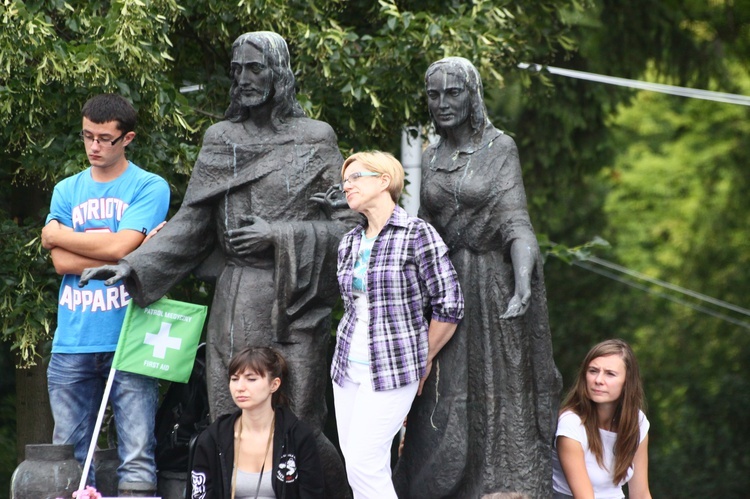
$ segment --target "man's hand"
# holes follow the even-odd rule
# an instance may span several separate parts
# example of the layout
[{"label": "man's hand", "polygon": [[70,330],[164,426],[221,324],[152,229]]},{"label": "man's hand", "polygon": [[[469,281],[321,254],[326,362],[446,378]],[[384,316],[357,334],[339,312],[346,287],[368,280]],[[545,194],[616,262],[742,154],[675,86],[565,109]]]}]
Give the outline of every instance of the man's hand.
[{"label": "man's hand", "polygon": [[86,268],[82,273],[79,282],[79,287],[84,287],[91,280],[104,280],[104,284],[109,286],[129,276],[131,272],[130,266],[125,263],[121,263],[114,265],[106,265],[94,268]]},{"label": "man's hand", "polygon": [[270,247],[274,241],[273,238],[273,231],[270,224],[260,217],[251,215],[247,215],[240,218],[248,224],[240,228],[230,230],[226,232],[226,238],[234,250],[241,256],[246,256],[256,254],[264,251]]},{"label": "man's hand", "polygon": [[51,220],[48,224],[43,227],[41,234],[41,240],[43,248],[50,250],[58,245],[54,243],[54,239],[58,232],[63,231],[73,231],[73,229],[65,226],[61,224],[56,220]]},{"label": "man's hand", "polygon": [[167,221],[163,221],[157,226],[148,233],[141,244],[145,243],[149,240],[155,235],[166,225]]}]

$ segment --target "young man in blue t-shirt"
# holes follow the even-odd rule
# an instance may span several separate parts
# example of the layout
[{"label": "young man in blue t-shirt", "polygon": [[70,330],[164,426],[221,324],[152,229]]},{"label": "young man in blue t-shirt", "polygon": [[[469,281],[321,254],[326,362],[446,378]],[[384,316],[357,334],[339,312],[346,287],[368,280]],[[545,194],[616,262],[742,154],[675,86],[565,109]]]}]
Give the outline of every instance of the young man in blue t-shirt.
[{"label": "young man in blue t-shirt", "polygon": [[[50,253],[57,273],[63,275],[58,304],[58,319],[48,371],[48,389],[55,424],[53,442],[57,444],[74,444],[76,459],[83,464],[85,460],[129,298],[123,284],[106,287],[101,281],[92,282],[84,289],[79,288],[78,281],[84,268],[115,263],[140,245],[152,229],[165,219],[169,203],[169,187],[164,179],[141,169],[126,158],[125,147],[134,140],[137,112],[125,98],[113,94],[101,94],[90,99],[83,105],[81,138],[91,167],[58,183],[55,187],[46,224],[42,231],[42,244]],[[115,377],[110,396],[118,438],[118,487],[120,496],[154,496],[156,485],[154,422],[158,399],[158,380],[118,370]]]}]

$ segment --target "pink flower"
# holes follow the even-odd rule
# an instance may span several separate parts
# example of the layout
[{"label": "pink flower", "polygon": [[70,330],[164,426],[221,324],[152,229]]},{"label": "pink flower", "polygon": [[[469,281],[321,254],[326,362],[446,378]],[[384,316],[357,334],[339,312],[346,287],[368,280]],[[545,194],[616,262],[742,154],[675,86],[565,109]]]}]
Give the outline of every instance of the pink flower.
[{"label": "pink flower", "polygon": [[87,485],[85,489],[73,492],[72,497],[76,499],[102,499],[102,495],[93,487]]}]

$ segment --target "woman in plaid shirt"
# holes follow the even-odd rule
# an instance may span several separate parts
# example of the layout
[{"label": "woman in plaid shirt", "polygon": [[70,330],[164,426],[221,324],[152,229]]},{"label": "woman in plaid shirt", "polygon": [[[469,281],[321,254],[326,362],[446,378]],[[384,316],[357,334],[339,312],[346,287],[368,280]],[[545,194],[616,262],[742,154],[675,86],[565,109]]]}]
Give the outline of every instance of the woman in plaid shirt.
[{"label": "woman in plaid shirt", "polygon": [[344,304],[344,315],[339,325],[332,369],[335,408],[340,445],[346,461],[348,480],[356,498],[397,498],[391,480],[390,451],[392,441],[431,370],[433,357],[450,339],[463,315],[463,296],[445,244],[432,226],[418,218],[409,216],[396,204],[404,185],[404,168],[392,155],[381,152],[364,152],[351,155],[342,166],[343,189],[350,208],[364,215],[366,220],[342,238],[338,252],[338,281]]}]

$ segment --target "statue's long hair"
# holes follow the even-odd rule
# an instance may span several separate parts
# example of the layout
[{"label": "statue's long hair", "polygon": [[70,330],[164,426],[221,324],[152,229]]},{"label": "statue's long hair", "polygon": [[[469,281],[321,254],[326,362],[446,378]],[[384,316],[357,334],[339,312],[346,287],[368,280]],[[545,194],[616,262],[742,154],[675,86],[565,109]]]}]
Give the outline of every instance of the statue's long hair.
[{"label": "statue's long hair", "polygon": [[[232,54],[245,43],[252,45],[264,55],[266,63],[273,73],[273,82],[271,124],[274,128],[290,117],[304,117],[305,113],[296,97],[295,88],[295,78],[290,65],[290,57],[287,44],[281,36],[273,32],[261,31],[246,33],[238,37],[232,45]],[[232,67],[230,75],[232,82],[230,93],[230,105],[224,115],[225,119],[236,123],[247,120],[251,110],[241,105],[240,94],[235,73],[236,69]]]},{"label": "statue's long hair", "polygon": [[[470,100],[470,124],[474,135],[481,135],[484,129],[491,124],[487,116],[487,112],[483,97],[483,86],[480,75],[474,65],[467,59],[460,57],[447,57],[431,64],[427,70],[425,76],[425,86],[427,85],[429,77],[439,70],[456,74],[462,77],[468,91]],[[438,125],[430,110],[430,115],[436,132],[441,138],[445,138],[446,132],[443,128]]]},{"label": "statue's long hair", "polygon": [[638,364],[632,349],[624,340],[612,339],[597,344],[589,351],[579,369],[574,386],[569,391],[562,405],[561,412],[570,410],[579,416],[586,431],[590,451],[594,454],[600,467],[606,469],[603,464],[603,447],[599,431],[600,423],[595,403],[590,398],[588,394],[586,375],[590,363],[596,358],[613,355],[617,355],[623,360],[626,369],[624,386],[614,414],[611,431],[616,432],[617,436],[614,448],[614,470],[609,470],[613,475],[613,483],[618,486],[626,476],[640,443],[639,411],[644,408],[644,394]]}]

